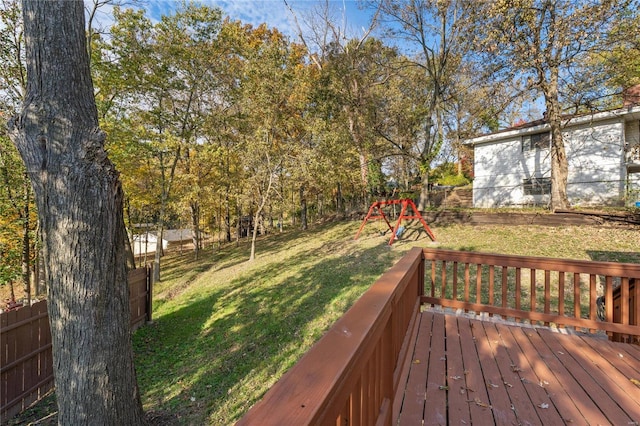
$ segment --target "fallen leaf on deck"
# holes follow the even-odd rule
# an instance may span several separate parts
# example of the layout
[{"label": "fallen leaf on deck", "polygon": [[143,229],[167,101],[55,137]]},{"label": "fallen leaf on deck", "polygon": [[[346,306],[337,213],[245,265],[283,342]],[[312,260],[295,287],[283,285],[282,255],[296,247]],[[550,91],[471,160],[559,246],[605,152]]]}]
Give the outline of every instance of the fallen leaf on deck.
[{"label": "fallen leaf on deck", "polygon": [[449,390],[449,387],[445,385],[440,385],[439,388],[441,390]]},{"label": "fallen leaf on deck", "polygon": [[448,378],[454,379],[452,380],[457,380],[461,379],[461,376],[451,376]]},{"label": "fallen leaf on deck", "polygon": [[541,403],[543,404],[539,404],[538,407],[544,409],[545,409],[549,408],[549,404],[545,403]]},{"label": "fallen leaf on deck", "polygon": [[511,370],[514,372],[520,372],[523,370],[517,366],[512,364],[511,366]]},{"label": "fallen leaf on deck", "polygon": [[417,358],[415,361],[414,359],[414,364],[419,364],[420,362],[419,358],[418,360]]},{"label": "fallen leaf on deck", "polygon": [[507,382],[504,382],[504,385],[510,388],[514,387],[513,386],[513,385]]},{"label": "fallen leaf on deck", "polygon": [[487,386],[491,388],[498,388],[499,386],[490,382],[486,384],[488,385]]},{"label": "fallen leaf on deck", "polygon": [[486,408],[490,408],[492,407],[488,404],[483,402],[478,398],[475,398],[474,401],[476,405],[482,407]]},{"label": "fallen leaf on deck", "polygon": [[640,380],[639,380],[632,378],[630,380],[632,383],[638,387],[640,387]]}]

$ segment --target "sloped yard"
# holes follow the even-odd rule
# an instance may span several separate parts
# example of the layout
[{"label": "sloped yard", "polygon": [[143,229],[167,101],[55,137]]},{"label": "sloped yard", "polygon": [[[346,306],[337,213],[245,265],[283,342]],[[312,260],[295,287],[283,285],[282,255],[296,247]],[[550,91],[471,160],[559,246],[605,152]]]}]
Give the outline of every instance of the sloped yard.
[{"label": "sloped yard", "polygon": [[154,424],[218,425],[233,424],[323,333],[375,280],[410,248],[416,245],[456,249],[527,255],[630,262],[640,263],[640,227],[607,227],[473,226],[466,225],[432,226],[438,242],[433,243],[418,226],[412,226],[391,248],[387,244],[389,235],[380,235],[384,228],[374,223],[368,223],[358,240],[353,239],[360,221],[321,224],[306,232],[294,231],[268,236],[258,242],[257,260],[248,264],[249,244],[231,245],[213,252],[210,247],[197,263],[190,255],[168,257],[163,260],[162,281],[155,286],[154,323],[137,331],[134,338],[138,379],[145,409]]}]

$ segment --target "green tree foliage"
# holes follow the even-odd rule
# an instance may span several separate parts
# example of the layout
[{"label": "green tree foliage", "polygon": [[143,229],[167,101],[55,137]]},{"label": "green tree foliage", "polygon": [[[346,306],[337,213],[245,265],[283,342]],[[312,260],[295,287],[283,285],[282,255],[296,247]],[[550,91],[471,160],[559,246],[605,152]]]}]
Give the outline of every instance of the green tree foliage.
[{"label": "green tree foliage", "polygon": [[7,133],[7,120],[17,111],[26,91],[26,76],[23,26],[19,1],[3,0],[0,7],[0,221],[0,285],[21,281],[28,302],[31,297],[31,271],[36,251],[36,225],[35,209],[30,182],[27,177],[25,168],[16,149],[11,142]]},{"label": "green tree foliage", "polygon": [[440,152],[445,139],[445,116],[448,111],[448,102],[455,94],[455,79],[465,52],[465,44],[461,42],[466,36],[465,19],[468,13],[469,3],[457,1],[409,0],[405,1],[379,0],[378,5],[385,17],[395,24],[390,30],[393,36],[402,40],[411,46],[415,54],[408,59],[423,71],[425,77],[421,92],[423,98],[421,125],[425,129],[421,139],[418,160],[418,168],[421,179],[421,189],[418,209],[424,209],[428,202],[429,172],[432,162]]}]

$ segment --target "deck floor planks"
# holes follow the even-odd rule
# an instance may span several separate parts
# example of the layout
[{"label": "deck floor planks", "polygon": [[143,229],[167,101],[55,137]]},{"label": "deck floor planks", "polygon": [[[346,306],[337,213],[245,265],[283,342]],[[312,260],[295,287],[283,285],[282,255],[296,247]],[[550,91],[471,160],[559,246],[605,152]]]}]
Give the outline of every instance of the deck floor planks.
[{"label": "deck floor planks", "polygon": [[430,352],[429,356],[424,421],[426,425],[447,425],[447,399],[446,391],[440,387],[446,386],[446,363],[444,329],[444,316],[440,315],[434,314]]},{"label": "deck floor planks", "polygon": [[629,355],[624,349],[624,344],[598,339],[582,339],[588,345],[603,358],[614,364],[619,371],[627,378],[635,378],[640,380],[640,361]]},{"label": "deck floor planks", "polygon": [[[588,423],[601,425],[608,424],[608,421],[597,406],[545,342],[535,329],[522,328],[520,331],[528,337],[544,366],[537,366],[537,373],[543,382],[551,399],[566,423],[579,424],[584,424]],[[512,328],[512,333],[519,331]],[[549,384],[545,385],[545,379]]]},{"label": "deck floor planks", "polygon": [[563,424],[563,418],[551,400],[546,390],[540,384],[540,379],[536,374],[534,365],[537,361],[538,353],[534,350],[533,354],[527,355],[516,336],[511,331],[511,327],[497,323],[496,326],[503,340],[507,346],[509,354],[525,388],[530,397],[532,404],[538,415],[543,425]]},{"label": "deck floor planks", "polygon": [[[467,319],[461,319],[460,326],[461,341],[465,343],[463,350],[465,373],[470,412],[473,424],[491,424],[491,422],[499,423],[494,416],[495,412],[491,405],[491,401],[488,392],[485,377],[485,372],[486,366],[482,363],[493,358],[490,349],[486,344],[486,337],[482,328],[475,330],[473,324]],[[500,408],[496,412],[501,413]],[[505,416],[499,416],[500,419]]]},{"label": "deck floor planks", "polygon": [[[559,421],[566,423],[586,423],[585,419],[568,394],[567,387],[580,387],[573,378],[562,366],[540,338],[534,329],[518,327],[497,326],[502,333],[511,333],[517,342],[523,354],[527,359],[532,372],[535,376],[535,382],[526,386],[537,386],[543,390],[548,399],[546,408],[540,404],[535,405],[545,425],[548,420],[544,414],[553,410],[557,411],[560,417]],[[594,404],[592,413],[596,415],[601,414]],[[602,416],[597,424],[605,424],[607,419]],[[551,369],[552,365],[558,370],[559,379]],[[589,399],[587,394],[582,395]]]},{"label": "deck floor planks", "polygon": [[[496,321],[483,321],[467,317],[424,311],[421,316],[406,388],[398,391],[404,398],[400,415],[400,424],[409,425],[422,424],[567,424],[637,424],[640,419],[640,388],[636,387],[629,376],[639,372],[640,348],[633,345],[616,343],[588,336],[569,335],[544,328],[534,328],[510,325]],[[468,415],[462,404],[463,400],[468,403]],[[551,405],[546,408],[540,408],[544,400]],[[462,368],[463,378],[457,372]],[[460,390],[468,390],[464,396]]]},{"label": "deck floor planks", "polygon": [[[634,419],[627,416],[618,415],[609,417],[613,424],[633,424],[632,420],[640,420],[640,389],[636,386],[616,368],[612,364],[597,353],[588,345],[584,341],[580,336],[572,335],[568,335],[563,340],[565,349],[569,350],[574,358],[589,374],[595,381],[598,387],[604,391],[616,405],[620,407],[629,415],[633,415]],[[552,331],[541,329],[540,334],[548,334]],[[622,363],[623,360],[612,360]],[[632,399],[627,397],[632,395]]]},{"label": "deck floor planks", "polygon": [[530,425],[542,425],[542,422],[537,413],[521,376],[520,369],[521,368],[519,360],[514,360],[510,347],[514,344],[508,338],[504,339],[500,336],[494,322],[480,322],[479,320],[480,325],[474,327],[474,333],[477,328],[483,328],[486,332],[489,344],[495,352],[499,370],[503,379],[503,383],[508,391],[514,413],[517,419],[517,424]]},{"label": "deck floor planks", "polygon": [[458,318],[453,316],[446,316],[445,321],[446,341],[447,389],[448,405],[449,409],[448,414],[448,424],[462,425],[471,423],[468,398],[466,389],[463,359],[461,343],[458,326]]},{"label": "deck floor planks", "polygon": [[[546,330],[538,330],[539,335],[541,336],[549,348],[556,353],[558,358],[584,390],[596,404],[600,410],[607,418],[610,424],[628,424],[629,418],[620,409],[607,392],[603,390],[592,376],[590,371],[583,366],[580,359],[575,359],[572,355],[572,345],[568,344],[565,339],[570,336],[561,335],[551,332],[547,333],[541,332]],[[559,335],[562,338],[558,340]]]},{"label": "deck floor planks", "polygon": [[408,426],[420,424],[424,417],[427,378],[429,361],[429,349],[431,345],[433,314],[425,311],[420,317],[415,347],[410,362],[411,362],[409,375],[404,393],[399,422],[401,426],[407,425]]}]

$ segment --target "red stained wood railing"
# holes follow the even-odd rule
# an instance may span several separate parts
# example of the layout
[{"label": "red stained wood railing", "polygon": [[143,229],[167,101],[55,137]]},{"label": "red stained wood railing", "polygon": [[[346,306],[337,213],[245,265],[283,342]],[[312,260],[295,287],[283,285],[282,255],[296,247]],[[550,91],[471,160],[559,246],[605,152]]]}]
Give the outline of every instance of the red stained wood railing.
[{"label": "red stained wood railing", "polygon": [[[640,311],[638,304],[640,297],[640,265],[636,264],[504,255],[434,249],[424,249],[427,276],[425,294],[422,298],[423,303],[481,314],[497,315],[510,320],[572,328],[586,332],[606,332],[613,340],[631,343],[640,341]],[[605,296],[605,319],[597,319],[596,298],[600,296]],[[470,296],[474,281],[476,287],[475,298]],[[464,275],[464,283],[459,282],[460,275]],[[464,291],[459,290],[460,285],[464,285]],[[528,281],[529,287],[522,284]]]},{"label": "red stained wood railing", "polygon": [[423,293],[424,269],[422,248],[414,248],[389,270],[380,277],[372,286],[331,328],[265,395],[237,424],[242,425],[310,425],[341,424],[356,425],[391,424],[395,411],[394,396],[399,385],[402,381],[402,367],[406,358],[420,307],[420,297]]}]

